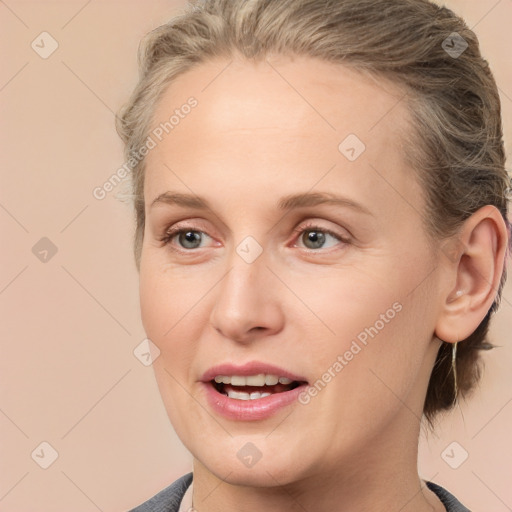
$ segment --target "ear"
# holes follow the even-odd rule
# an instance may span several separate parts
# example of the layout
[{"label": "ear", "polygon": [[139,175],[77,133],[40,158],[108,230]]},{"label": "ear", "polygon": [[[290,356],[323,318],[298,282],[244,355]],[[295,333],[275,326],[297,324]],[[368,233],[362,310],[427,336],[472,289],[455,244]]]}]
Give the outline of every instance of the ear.
[{"label": "ear", "polygon": [[482,321],[495,300],[503,270],[509,241],[507,227],[501,214],[495,206],[487,205],[478,210],[466,220],[458,234],[443,245],[440,264],[443,265],[444,286],[441,307],[436,324],[435,335],[443,341],[454,343],[470,336]]}]

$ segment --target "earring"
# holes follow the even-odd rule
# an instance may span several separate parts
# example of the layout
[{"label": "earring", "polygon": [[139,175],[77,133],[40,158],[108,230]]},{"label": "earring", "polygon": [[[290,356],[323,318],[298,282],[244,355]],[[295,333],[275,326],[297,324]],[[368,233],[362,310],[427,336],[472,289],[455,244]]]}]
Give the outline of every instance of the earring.
[{"label": "earring", "polygon": [[452,346],[452,370],[454,378],[454,396],[453,404],[454,406],[457,402],[458,390],[457,377],[456,362],[456,358],[457,348],[458,342],[455,342]]}]

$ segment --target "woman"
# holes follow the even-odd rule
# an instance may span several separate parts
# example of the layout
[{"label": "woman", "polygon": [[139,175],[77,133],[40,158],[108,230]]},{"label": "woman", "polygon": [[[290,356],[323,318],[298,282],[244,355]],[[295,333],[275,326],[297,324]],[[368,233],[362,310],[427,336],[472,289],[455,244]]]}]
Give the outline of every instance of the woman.
[{"label": "woman", "polygon": [[161,352],[153,365],[162,398],[175,431],[194,457],[193,473],[184,476],[134,511],[310,511],[397,510],[408,512],[469,510],[448,491],[419,477],[417,469],[418,438],[422,417],[433,427],[435,417],[471,391],[479,377],[480,350],[492,347],[485,341],[491,314],[496,310],[504,281],[510,229],[507,219],[508,178],[505,170],[499,99],[496,85],[473,32],[453,12],[424,0],[208,0],[148,35],[140,55],[141,79],[117,123],[132,173],[136,218],[135,257],[140,276],[141,314],[146,334]]}]

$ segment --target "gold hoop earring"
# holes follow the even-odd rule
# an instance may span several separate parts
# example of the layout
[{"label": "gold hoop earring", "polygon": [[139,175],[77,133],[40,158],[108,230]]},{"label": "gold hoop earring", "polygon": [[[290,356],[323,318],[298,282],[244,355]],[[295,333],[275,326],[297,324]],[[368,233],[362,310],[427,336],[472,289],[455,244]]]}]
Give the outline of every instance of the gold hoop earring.
[{"label": "gold hoop earring", "polygon": [[458,388],[457,379],[456,360],[457,348],[458,342],[455,342],[452,346],[452,369],[454,380],[454,396],[453,405],[457,404]]}]

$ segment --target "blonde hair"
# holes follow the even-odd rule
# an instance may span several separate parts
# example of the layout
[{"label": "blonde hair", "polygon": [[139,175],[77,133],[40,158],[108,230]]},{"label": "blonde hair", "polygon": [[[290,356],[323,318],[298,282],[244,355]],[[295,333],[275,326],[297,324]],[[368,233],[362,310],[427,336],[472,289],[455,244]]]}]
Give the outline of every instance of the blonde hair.
[{"label": "blonde hair", "polygon": [[[373,76],[387,78],[407,91],[406,102],[415,130],[405,142],[405,156],[417,175],[425,193],[427,205],[423,218],[427,234],[440,244],[456,235],[464,220],[484,205],[494,205],[501,213],[509,231],[507,196],[510,181],[506,171],[501,118],[501,107],[497,87],[487,62],[481,56],[477,37],[458,16],[448,9],[424,0],[206,0],[192,5],[184,13],[152,31],[142,41],[139,50],[140,79],[129,101],[120,111],[116,128],[125,145],[125,158],[132,161],[132,186],[136,223],[133,254],[139,271],[145,220],[144,199],[144,159],[133,159],[146,140],[156,105],[170,83],[179,75],[209,59],[241,57],[250,60],[261,60],[270,54],[307,56],[345,65]],[[479,379],[481,372],[479,351],[493,347],[486,339],[491,315],[498,307],[506,275],[504,270],[495,302],[475,332],[458,345],[457,379],[460,396],[465,396]],[[451,407],[454,401],[451,365],[451,344],[442,342],[431,376],[423,411],[430,424],[437,412]]]}]

